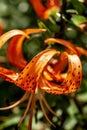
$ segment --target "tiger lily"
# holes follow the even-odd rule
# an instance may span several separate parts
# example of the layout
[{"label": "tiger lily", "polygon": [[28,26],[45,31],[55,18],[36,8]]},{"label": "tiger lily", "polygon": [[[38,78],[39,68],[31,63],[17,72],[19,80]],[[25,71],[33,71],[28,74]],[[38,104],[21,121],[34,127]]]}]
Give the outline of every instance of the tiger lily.
[{"label": "tiger lily", "polygon": [[[16,72],[13,70],[8,69],[3,67],[0,67],[0,77],[1,77],[7,81],[13,83],[26,91],[26,92],[22,98],[18,101],[12,105],[8,106],[9,107],[0,108],[0,110],[5,110],[10,109],[14,107],[24,101],[30,96],[27,107],[24,114],[20,120],[18,124],[18,127],[24,119],[30,107],[30,121],[28,129],[31,130],[32,124],[32,118],[33,110],[35,106],[35,93],[38,92],[40,104],[41,107],[44,115],[50,124],[54,125],[50,120],[47,115],[44,109],[43,104],[44,103],[50,112],[56,115],[56,113],[51,109],[43,95],[42,92],[46,92],[52,94],[68,94],[72,92],[75,92],[79,87],[81,83],[82,79],[82,67],[81,62],[79,56],[78,49],[72,44],[64,40],[61,40],[60,38],[60,42],[57,40],[59,39],[49,39],[45,40],[45,43],[48,44],[48,42],[56,42],[61,44],[66,47],[69,51],[65,51],[61,53],[60,51],[53,49],[48,49],[44,50],[38,54],[28,63],[27,62],[24,58],[23,56],[22,49],[23,41],[25,37],[29,37],[26,35],[34,32],[32,30],[30,33],[28,29],[28,33],[27,31],[18,31],[20,30],[13,31],[15,30],[8,32],[0,37],[0,49],[9,38],[13,37],[10,42],[8,46],[7,55],[9,62],[15,66],[16,67],[22,70],[21,72]],[[18,66],[17,63],[15,61],[16,59],[19,60]],[[34,31],[37,32],[43,31],[45,30],[38,30]],[[21,65],[22,61],[24,63],[22,67]],[[24,35],[22,36],[14,36],[16,35]],[[11,50],[12,48],[14,51],[14,52]],[[19,52],[17,51],[20,50]],[[13,61],[12,59],[13,56]],[[15,42],[16,40],[16,44]],[[14,47],[15,45],[15,49]]]},{"label": "tiger lily", "polygon": [[60,5],[59,0],[47,0],[46,7],[42,4],[41,0],[29,0],[33,7],[38,16],[42,18],[43,19],[49,19],[49,18],[51,14],[51,12],[52,10],[59,11],[60,7]]}]

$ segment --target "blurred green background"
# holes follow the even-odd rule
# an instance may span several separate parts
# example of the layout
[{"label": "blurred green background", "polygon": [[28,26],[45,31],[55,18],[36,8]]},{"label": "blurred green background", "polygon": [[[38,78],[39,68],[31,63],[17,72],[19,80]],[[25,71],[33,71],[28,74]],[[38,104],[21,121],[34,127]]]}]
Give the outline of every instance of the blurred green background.
[{"label": "blurred green background", "polygon": [[[37,34],[33,34],[30,39],[26,40],[24,45],[23,46],[23,51],[25,58],[29,61],[31,60],[33,56],[34,56],[46,47],[44,44],[44,39],[48,38],[49,37],[56,37],[68,40],[72,42],[76,45],[84,48],[87,49],[87,4],[86,0],[60,0],[61,4],[61,8],[60,12],[52,14],[52,15],[48,20],[44,20],[37,16],[32,6],[29,2],[28,0],[0,0],[0,22],[2,22],[3,26],[3,33],[13,29],[39,28],[46,28],[48,32],[41,34],[42,33]],[[83,56],[82,55],[81,59],[83,67],[83,78],[81,86],[76,92],[68,95],[54,95],[45,93],[45,96],[49,104],[54,111],[58,114],[59,118],[56,117],[50,114],[50,112],[46,110],[46,111],[48,115],[57,126],[56,128],[55,128],[48,124],[45,118],[44,117],[42,112],[38,100],[36,103],[37,113],[37,122],[35,122],[35,117],[33,117],[33,130],[87,130],[87,57]],[[0,130],[14,130],[15,126],[18,122],[27,105],[27,101],[18,106],[11,110],[4,111],[0,111]],[[24,91],[19,88],[11,83],[9,83],[5,81],[0,78],[0,107],[7,106],[5,105],[9,105],[10,102],[18,101],[17,100],[21,98],[24,93]],[[19,130],[27,130],[28,120],[29,115],[28,114],[25,120],[20,127]],[[0,56],[2,56],[6,57],[7,44],[6,46],[5,44],[1,50],[0,48]],[[0,65],[6,67],[10,68],[15,69],[14,67],[9,64],[7,59],[5,63],[0,63]],[[61,46],[55,45],[50,46],[54,48],[62,49]],[[44,4],[45,0],[43,0]]]}]

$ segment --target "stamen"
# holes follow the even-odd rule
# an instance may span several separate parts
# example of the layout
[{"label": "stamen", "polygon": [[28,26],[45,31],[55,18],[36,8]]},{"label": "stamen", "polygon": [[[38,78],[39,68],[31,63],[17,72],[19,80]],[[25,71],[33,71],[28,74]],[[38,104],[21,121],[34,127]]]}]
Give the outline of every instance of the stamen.
[{"label": "stamen", "polygon": [[34,94],[35,93],[31,93],[30,96],[30,98],[29,98],[27,106],[23,115],[19,121],[18,126],[19,127],[25,118],[27,114],[31,104]]},{"label": "stamen", "polygon": [[51,108],[47,102],[44,96],[43,95],[43,94],[40,95],[43,97],[41,97],[45,105],[50,112],[55,116],[59,118],[59,117]]},{"label": "stamen", "polygon": [[44,108],[42,102],[41,97],[41,93],[38,88],[38,93],[40,105],[43,113],[46,119],[49,123],[55,127],[56,127],[48,117]]},{"label": "stamen", "polygon": [[26,92],[22,97],[22,98],[18,100],[18,101],[13,104],[9,106],[0,108],[0,110],[7,110],[11,109],[15,107],[26,100],[29,95],[29,92]]},{"label": "stamen", "polygon": [[32,130],[32,123],[33,111],[35,107],[35,93],[32,98],[32,102],[30,110],[30,117],[29,121],[28,130]]}]

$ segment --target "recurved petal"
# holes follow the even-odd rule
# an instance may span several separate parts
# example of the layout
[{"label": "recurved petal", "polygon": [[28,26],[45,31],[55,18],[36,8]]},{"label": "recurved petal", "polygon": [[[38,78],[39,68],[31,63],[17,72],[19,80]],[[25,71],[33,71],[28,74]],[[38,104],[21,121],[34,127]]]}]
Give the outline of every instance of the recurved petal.
[{"label": "recurved petal", "polygon": [[[23,54],[23,50],[22,52],[23,43],[25,42],[23,42],[26,37],[24,36],[18,36],[20,35],[13,37],[9,43],[8,45],[7,54],[8,61],[14,66],[20,69],[24,69],[24,68],[27,64],[27,62],[24,57]],[[27,29],[23,31],[28,35],[34,33],[43,32],[47,30],[43,29],[38,29],[34,28],[36,29]]]},{"label": "recurved petal", "polygon": [[30,34],[42,32],[45,32],[47,30],[45,29],[32,28],[28,28],[30,29],[25,29],[24,32],[29,35]]},{"label": "recurved petal", "polygon": [[0,67],[0,77],[1,77],[7,81],[14,83],[15,83],[15,81],[18,77],[19,73],[16,72],[12,70],[4,68],[5,67]]},{"label": "recurved petal", "polygon": [[76,47],[78,51],[79,55],[83,55],[87,57],[87,50],[85,50],[85,49],[80,47]]},{"label": "recurved petal", "polygon": [[60,77],[60,81],[54,79],[50,80],[47,80],[45,77],[45,75],[43,75],[39,78],[38,82],[41,84],[38,84],[38,87],[44,91],[52,94],[66,94],[71,93],[77,90],[80,86],[82,79],[82,67],[81,62],[78,56],[74,54],[75,55],[70,55],[66,53],[66,54],[68,58],[68,69],[66,73],[65,74],[63,81],[62,82]]},{"label": "recurved petal", "polygon": [[25,69],[24,68],[27,64],[27,62],[24,57],[23,54],[22,50],[22,46],[24,38],[24,36],[16,36],[12,38],[8,45],[7,52],[7,58],[10,63],[17,68],[21,69]]},{"label": "recurved petal", "polygon": [[44,19],[48,19],[49,18],[49,14],[44,15],[44,14],[47,9],[42,3],[41,0],[29,0],[31,3],[34,9],[38,16]]},{"label": "recurved petal", "polygon": [[[66,52],[63,52],[63,54],[62,52],[60,56],[57,60],[56,58],[56,62],[53,64],[54,63],[49,63],[52,64],[51,67],[52,65],[51,70],[52,68],[54,72],[54,76],[56,74],[62,73],[60,72],[64,71],[67,66],[68,59],[66,55]],[[49,66],[48,68],[49,70],[47,71],[50,71]]]},{"label": "recurved petal", "polygon": [[28,38],[28,35],[23,31],[15,29],[16,30],[12,30],[7,32],[0,36],[0,49],[5,43],[5,42],[14,36],[18,35],[22,35]]},{"label": "recurved petal", "polygon": [[74,45],[70,42],[63,39],[55,38],[49,38],[45,40],[46,45],[47,44],[51,44],[53,42],[60,44],[64,46],[70,50],[71,52],[76,54],[79,55],[78,51]]}]

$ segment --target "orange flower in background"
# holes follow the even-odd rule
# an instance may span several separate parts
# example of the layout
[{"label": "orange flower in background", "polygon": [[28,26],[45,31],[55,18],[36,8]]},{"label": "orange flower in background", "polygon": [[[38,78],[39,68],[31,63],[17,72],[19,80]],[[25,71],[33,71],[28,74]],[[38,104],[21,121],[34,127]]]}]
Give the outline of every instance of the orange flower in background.
[{"label": "orange flower in background", "polygon": [[[29,98],[28,104],[24,114],[20,120],[18,124],[18,127],[24,119],[30,107],[30,115],[29,130],[31,130],[33,109],[35,108],[35,93],[38,92],[40,104],[41,107],[44,115],[50,124],[54,125],[50,120],[47,115],[44,109],[43,104],[44,103],[50,112],[56,115],[52,110],[46,101],[46,100],[43,95],[42,92],[46,92],[52,94],[68,94],[72,92],[74,92],[80,87],[82,79],[82,67],[81,62],[79,56],[82,52],[83,55],[84,49],[83,49],[76,47],[71,43],[62,39],[58,39],[52,38],[46,39],[45,42],[47,44],[51,42],[58,43],[59,43],[64,46],[65,46],[66,50],[65,51],[61,53],[60,51],[53,49],[46,49],[41,52],[34,57],[29,63],[24,59],[22,49],[23,42],[25,37],[29,37],[26,35],[33,33],[41,32],[46,31],[43,29],[27,29],[23,31],[17,30],[13,30],[8,32],[4,34],[0,37],[0,49],[9,38],[13,37],[8,44],[7,55],[8,60],[11,64],[20,69],[21,69],[21,72],[16,72],[13,70],[8,69],[3,67],[0,67],[0,77],[1,77],[7,81],[14,83],[16,85],[21,88],[25,90],[26,92],[22,98],[14,104],[4,108],[0,108],[0,110],[5,110],[10,109],[12,108]],[[86,50],[85,53],[86,55]]]},{"label": "orange flower in background", "polygon": [[59,11],[60,9],[60,4],[59,0],[47,0],[46,6],[43,5],[41,0],[29,0],[33,7],[38,16],[42,18],[43,19],[49,19],[50,15],[51,15],[51,11],[54,10],[55,11]]}]

